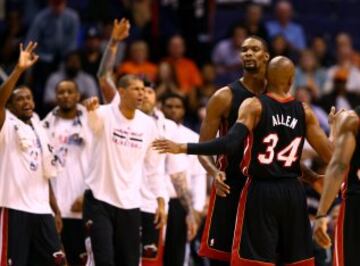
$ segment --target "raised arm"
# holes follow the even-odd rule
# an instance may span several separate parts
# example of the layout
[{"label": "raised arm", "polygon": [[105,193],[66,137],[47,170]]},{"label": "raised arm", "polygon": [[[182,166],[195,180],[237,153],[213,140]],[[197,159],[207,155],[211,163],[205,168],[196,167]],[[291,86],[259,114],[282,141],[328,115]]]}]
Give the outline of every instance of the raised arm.
[{"label": "raised arm", "polygon": [[20,53],[19,57],[18,62],[14,69],[6,81],[1,85],[0,90],[0,130],[4,124],[5,118],[5,112],[6,104],[16,84],[22,73],[33,65],[38,59],[38,55],[33,52],[37,45],[37,43],[30,42],[24,50],[23,45],[24,44],[20,44]]},{"label": "raised arm", "polygon": [[116,56],[118,49],[118,44],[123,40],[128,37],[130,28],[130,24],[128,20],[123,18],[119,22],[116,18],[114,21],[112,34],[101,61],[97,75],[102,93],[106,102],[111,102],[116,92],[116,86],[113,79],[113,74],[115,63]]},{"label": "raised arm", "polygon": [[321,128],[319,123],[315,115],[312,110],[307,104],[303,103],[305,115],[306,129],[306,137],[309,143],[320,156],[325,163],[327,163],[330,161],[332,153],[332,145],[331,143],[324,132]]},{"label": "raised arm", "polygon": [[317,214],[317,219],[314,227],[314,237],[320,246],[326,248],[330,246],[331,242],[330,238],[327,234],[327,213],[330,207],[337,195],[339,191],[344,178],[347,173],[350,166],[351,159],[355,150],[356,144],[356,136],[358,132],[359,122],[358,116],[354,111],[349,111],[343,113],[339,118],[339,124],[337,128],[337,135],[335,142],[334,153],[328,166],[325,173],[324,188],[321,198]]}]

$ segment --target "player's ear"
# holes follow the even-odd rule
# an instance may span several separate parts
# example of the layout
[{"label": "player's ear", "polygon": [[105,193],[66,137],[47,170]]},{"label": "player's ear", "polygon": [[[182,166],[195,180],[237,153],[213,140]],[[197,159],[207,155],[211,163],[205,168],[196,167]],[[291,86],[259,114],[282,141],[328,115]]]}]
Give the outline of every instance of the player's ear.
[{"label": "player's ear", "polygon": [[267,52],[265,52],[265,58],[266,62],[269,62],[270,58],[270,54]]}]

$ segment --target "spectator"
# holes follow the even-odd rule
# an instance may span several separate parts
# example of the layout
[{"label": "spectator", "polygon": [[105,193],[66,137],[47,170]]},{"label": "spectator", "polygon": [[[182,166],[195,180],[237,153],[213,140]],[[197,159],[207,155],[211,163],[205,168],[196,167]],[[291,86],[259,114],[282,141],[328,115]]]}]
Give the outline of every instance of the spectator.
[{"label": "spectator", "polygon": [[353,65],[357,66],[359,69],[360,65],[360,54],[356,51],[353,48],[352,40],[349,34],[342,32],[336,35],[336,43],[337,47],[348,47],[350,55],[349,56],[350,59]]},{"label": "spectator", "polygon": [[96,76],[100,63],[102,55],[101,46],[101,35],[99,30],[95,27],[90,27],[92,28],[89,28],[86,34],[86,38],[84,48],[80,51],[81,59],[81,63],[83,67],[83,70],[89,74],[95,79],[97,78]]},{"label": "spectator", "polygon": [[356,64],[356,54],[353,49],[351,40],[350,36],[345,34],[341,33],[336,37],[336,49],[337,63],[330,68],[327,73],[327,78],[324,87],[324,92],[329,93],[335,87],[333,82],[335,75],[339,72],[347,72],[347,77],[346,90],[355,93],[360,94],[360,71]]},{"label": "spectator", "polygon": [[198,109],[203,106],[206,106],[207,102],[216,90],[215,82],[216,74],[215,68],[213,64],[209,63],[203,66],[201,70],[202,71],[203,85],[196,90],[191,91],[189,95],[189,108],[191,112],[196,113],[197,113]]},{"label": "spectator", "polygon": [[265,25],[263,21],[263,13],[262,6],[258,4],[254,3],[251,3],[247,6],[246,10],[245,19],[243,23],[247,30],[248,35],[254,35],[258,36],[262,38],[266,41],[270,40],[269,39],[268,33]]},{"label": "spectator", "polygon": [[311,45],[311,49],[316,57],[318,62],[320,66],[325,67],[330,67],[335,62],[333,56],[329,53],[327,44],[324,38],[319,36],[318,36],[314,38],[313,39]]},{"label": "spectator", "polygon": [[235,25],[232,31],[231,38],[226,39],[219,42],[215,47],[212,56],[213,63],[215,64],[217,75],[217,82],[221,85],[227,84],[238,78],[241,74],[242,67],[239,54],[241,50],[241,45],[247,36],[247,31],[245,27],[241,25]]},{"label": "spectator", "polygon": [[118,71],[117,71],[119,75],[127,74],[142,75],[153,82],[154,82],[157,74],[157,66],[154,64],[148,61],[148,47],[145,41],[136,41],[131,44],[130,49],[130,58],[118,67]]},{"label": "spectator", "polygon": [[157,94],[160,99],[162,95],[166,93],[181,93],[179,90],[179,84],[176,75],[175,70],[173,66],[166,62],[163,62],[159,64],[159,68],[158,73],[156,80],[157,84]]},{"label": "spectator", "polygon": [[180,35],[176,35],[171,37],[168,44],[168,57],[164,60],[169,63],[174,67],[179,85],[180,90],[185,94],[187,94],[192,90],[197,87],[201,86],[202,82],[200,73],[198,68],[195,62],[190,59],[185,57],[185,46],[184,39]]},{"label": "spectator", "polygon": [[347,91],[346,85],[348,84],[348,80],[350,77],[350,73],[345,69],[339,69],[335,72],[332,84],[333,84],[333,88],[331,88],[330,93],[321,98],[320,104],[324,109],[324,110],[328,112],[332,106],[335,106],[338,111],[342,108],[349,110],[355,108],[359,103],[359,96],[352,92]]},{"label": "spectator", "polygon": [[39,45],[37,49],[41,60],[48,63],[52,62],[58,58],[63,58],[68,53],[76,49],[77,47],[77,40],[80,24],[79,17],[76,11],[66,7],[66,0],[49,0],[49,6],[43,10],[36,16],[34,21],[29,30],[27,38],[38,42]]},{"label": "spectator", "polygon": [[32,73],[32,86],[35,91],[34,96],[41,114],[44,115],[42,108],[43,91],[45,82],[52,72],[56,70],[61,59],[69,52],[77,48],[77,39],[80,26],[79,15],[73,10],[66,7],[66,0],[49,0],[47,7],[37,14],[30,28],[27,36],[27,40],[32,40],[38,42],[39,45],[37,51],[40,57],[38,62],[35,66]]},{"label": "spectator", "polygon": [[280,34],[273,37],[270,44],[270,48],[271,56],[275,57],[276,56],[285,56],[290,58],[294,61],[297,62],[297,54],[291,48],[291,47],[288,42],[283,35]]},{"label": "spectator", "polygon": [[306,48],[306,41],[304,31],[302,26],[292,21],[293,13],[293,8],[291,2],[284,0],[282,0],[276,3],[275,10],[276,20],[270,21],[266,24],[270,38],[275,36],[279,34],[283,34],[292,47],[296,49],[301,50]]},{"label": "spectator", "polygon": [[20,43],[23,39],[25,35],[25,29],[21,19],[21,15],[19,11],[15,9],[6,13],[5,30],[0,37],[0,44],[1,46],[0,51],[2,60],[1,61],[2,65],[4,68],[5,72],[9,73],[13,68],[17,61],[19,52],[18,48]]},{"label": "spectator", "polygon": [[78,89],[82,99],[87,98],[93,96],[99,96],[98,89],[95,79],[90,75],[86,73],[82,70],[81,62],[79,54],[76,52],[71,52],[66,56],[64,67],[62,67],[56,72],[52,74],[49,78],[46,83],[44,98],[44,102],[48,107],[53,108],[56,102],[56,87],[59,82],[66,79],[70,80],[74,80],[78,86]]},{"label": "spectator", "polygon": [[323,68],[319,67],[318,63],[314,54],[311,50],[305,50],[301,52],[299,65],[296,69],[295,79],[294,86],[295,88],[302,87],[306,87],[310,90],[312,98],[316,99],[323,94],[323,86],[325,82],[326,78],[326,72]]}]

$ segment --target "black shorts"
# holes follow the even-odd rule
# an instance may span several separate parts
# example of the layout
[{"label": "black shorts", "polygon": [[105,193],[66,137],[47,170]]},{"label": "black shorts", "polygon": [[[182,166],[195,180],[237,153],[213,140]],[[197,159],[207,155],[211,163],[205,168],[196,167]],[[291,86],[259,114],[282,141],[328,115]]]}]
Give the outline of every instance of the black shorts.
[{"label": "black shorts", "polygon": [[230,261],[231,255],[231,251],[235,226],[235,224],[240,195],[243,187],[245,177],[240,176],[238,180],[231,179],[233,180],[229,183],[231,192],[227,197],[220,197],[216,195],[215,187],[212,188],[207,216],[206,218],[204,231],[202,237],[199,253],[200,256],[207,257],[211,259],[225,261]]},{"label": "black shorts", "polygon": [[301,183],[297,179],[279,180],[260,180],[249,178],[248,179],[241,195],[235,233],[231,263],[234,266],[240,266],[244,265],[248,266],[275,265],[278,260],[282,261],[283,265],[314,266],[312,235],[307,209],[305,194]]},{"label": "black shorts", "polygon": [[334,260],[334,266],[360,266],[360,251],[359,253],[360,239],[360,195],[348,195],[342,202],[336,228],[335,237]]},{"label": "black shorts", "polygon": [[142,263],[143,266],[162,266],[163,264],[164,241],[163,240],[163,230],[157,229],[154,227],[156,226],[154,223],[155,216],[153,213],[141,212],[141,229]]},{"label": "black shorts", "polygon": [[86,260],[85,237],[85,230],[83,222],[81,219],[77,219],[63,218],[63,228],[61,233],[61,237],[65,252],[67,261],[70,265],[85,265]]},{"label": "black shorts", "polygon": [[169,202],[169,207],[167,224],[166,233],[164,255],[164,266],[183,266],[184,264],[187,239],[186,211],[182,205],[179,199],[175,198],[171,198]]},{"label": "black shorts", "polygon": [[65,256],[61,249],[61,245],[60,238],[56,231],[54,217],[50,214],[35,214],[1,207],[0,212],[1,234],[0,232],[1,244],[1,254],[0,265],[8,265],[25,266],[32,265],[36,266],[41,265],[65,265]]},{"label": "black shorts", "polygon": [[140,230],[141,218],[140,209],[121,209],[99,200],[95,199],[91,191],[87,189],[84,196],[84,207],[83,218],[85,223],[88,227],[94,259],[96,265],[105,265],[138,266],[140,259]]}]

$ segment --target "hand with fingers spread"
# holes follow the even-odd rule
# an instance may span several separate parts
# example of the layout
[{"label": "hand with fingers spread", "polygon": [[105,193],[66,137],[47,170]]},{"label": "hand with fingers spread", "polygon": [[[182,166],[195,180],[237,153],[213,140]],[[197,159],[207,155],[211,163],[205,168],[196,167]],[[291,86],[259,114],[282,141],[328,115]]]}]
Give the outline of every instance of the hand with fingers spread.
[{"label": "hand with fingers spread", "polygon": [[114,20],[112,33],[111,38],[111,40],[115,42],[119,42],[123,40],[129,36],[130,27],[130,23],[128,19],[122,18],[120,21],[117,19]]},{"label": "hand with fingers spread", "polygon": [[29,42],[29,43],[24,50],[24,47],[22,42],[20,45],[20,53],[17,65],[17,68],[23,71],[27,70],[29,68],[36,63],[36,62],[39,58],[39,57],[34,51],[37,46],[37,43],[35,42]]},{"label": "hand with fingers spread", "polygon": [[216,193],[218,196],[225,197],[229,194],[230,194],[230,186],[225,183],[224,181],[226,180],[226,176],[225,172],[219,171],[217,171],[214,176],[214,184],[216,191]]},{"label": "hand with fingers spread", "polygon": [[153,148],[159,152],[160,153],[171,153],[173,154],[186,153],[187,149],[187,145],[186,144],[176,143],[166,139],[156,139],[152,144]]},{"label": "hand with fingers spread", "polygon": [[315,221],[314,227],[313,236],[315,240],[319,246],[325,249],[329,248],[331,245],[331,241],[330,237],[327,232],[328,224],[328,218],[326,217],[320,217],[322,218],[317,218]]},{"label": "hand with fingers spread", "polygon": [[83,105],[86,107],[88,112],[95,111],[100,106],[98,97],[91,97],[83,101]]}]

